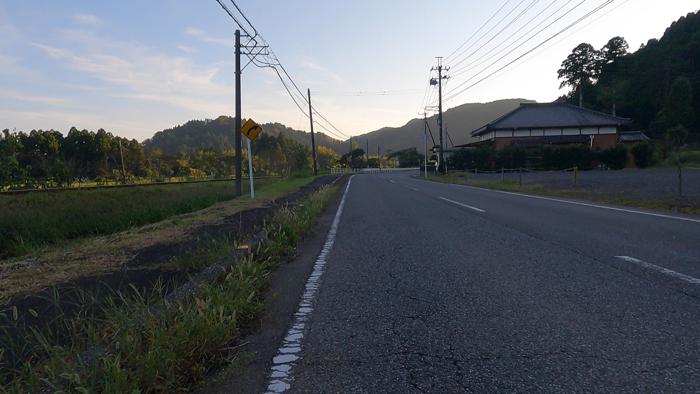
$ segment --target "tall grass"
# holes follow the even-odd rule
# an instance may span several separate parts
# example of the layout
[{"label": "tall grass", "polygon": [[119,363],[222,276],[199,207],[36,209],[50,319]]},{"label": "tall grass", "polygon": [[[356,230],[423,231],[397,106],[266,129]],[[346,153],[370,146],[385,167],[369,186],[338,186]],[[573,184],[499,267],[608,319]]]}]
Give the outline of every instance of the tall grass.
[{"label": "tall grass", "polygon": [[[133,291],[131,295],[113,294],[98,313],[94,313],[94,298],[83,296],[85,307],[73,314],[56,319],[40,329],[27,329],[6,342],[0,352],[0,380],[9,392],[30,392],[46,389],[54,391],[118,393],[127,392],[168,392],[185,391],[201,380],[213,369],[232,362],[241,355],[236,346],[242,328],[258,315],[264,306],[262,293],[267,286],[269,275],[281,258],[293,254],[297,245],[339,189],[335,187],[321,189],[297,205],[281,208],[265,228],[267,239],[258,251],[234,265],[215,283],[204,286],[193,296],[156,310],[149,307],[154,295],[146,296]],[[211,259],[211,252],[202,249],[200,258]],[[188,265],[196,261],[197,257],[195,253],[186,258]],[[153,293],[160,297],[163,286],[156,286]],[[214,245],[218,251],[223,245]]]},{"label": "tall grass", "polygon": [[[213,182],[209,183],[151,186],[128,188],[86,190],[75,190],[47,193],[33,193],[18,195],[0,195],[0,258],[19,256],[43,246],[89,236],[110,234],[134,227],[157,222],[175,215],[196,211],[235,197],[233,184],[229,182]],[[288,189],[299,184],[300,180],[264,180],[258,184],[262,192],[267,188],[274,190]]]}]

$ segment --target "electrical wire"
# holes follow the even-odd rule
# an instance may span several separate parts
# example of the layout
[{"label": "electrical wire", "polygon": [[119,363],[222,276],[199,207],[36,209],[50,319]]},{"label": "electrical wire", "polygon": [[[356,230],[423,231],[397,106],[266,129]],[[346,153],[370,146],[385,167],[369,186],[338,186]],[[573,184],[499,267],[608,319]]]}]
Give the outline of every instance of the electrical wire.
[{"label": "electrical wire", "polygon": [[[474,42],[468,47],[458,53],[457,58],[461,57],[477,44],[485,37],[487,36],[512,14],[525,0],[521,0],[516,6],[512,8],[494,25],[487,31],[483,34]],[[451,63],[455,63],[453,60]],[[470,57],[473,53],[469,55]]]},{"label": "electrical wire", "polygon": [[554,39],[578,24],[606,7],[617,0],[606,0],[600,5],[556,33],[511,61],[470,85],[454,93],[451,93],[465,84],[465,82],[459,85],[450,92],[446,102],[458,96],[466,91],[488,79],[528,55]]},{"label": "electrical wire", "polygon": [[[506,30],[514,24],[526,13],[540,0],[532,0],[528,5],[509,22],[495,34],[485,42],[479,47],[468,55],[458,61],[452,62],[452,66],[454,67],[458,66],[468,60],[486,46],[494,40]],[[521,0],[521,1],[513,10],[517,9],[525,0]]]},{"label": "electrical wire", "polygon": [[[250,20],[236,3],[234,0],[229,0],[248,26],[255,33],[251,34],[231,10],[220,0],[215,0],[228,15],[249,38],[249,43],[253,42],[256,47],[267,47],[269,53],[264,56],[265,60],[260,60],[254,55],[245,53],[252,64],[259,68],[270,68],[274,70],[284,88],[298,109],[308,118],[309,115],[299,102],[308,104],[308,99],[301,90],[269,45],[269,44],[254,26]],[[314,113],[332,128],[336,132],[332,132],[325,126],[315,121],[314,123],[317,124],[335,138],[344,139],[350,138],[331,122],[312,105],[312,112]],[[291,82],[293,89],[287,84]],[[295,96],[294,89],[299,95]],[[279,70],[283,70],[281,74]]]},{"label": "electrical wire", "polygon": [[513,51],[517,50],[526,44],[534,38],[575,10],[586,2],[586,0],[581,0],[580,2],[550,23],[529,37],[518,45],[512,50],[502,56],[466,80],[462,82],[452,91],[448,92],[448,96],[455,90],[462,86],[466,85],[470,81],[477,77],[499,62],[513,53]]},{"label": "electrical wire", "polygon": [[[506,51],[530,33],[548,21],[552,16],[556,14],[573,1],[574,0],[569,0],[556,10],[538,23],[533,25],[533,22],[547,10],[551,8],[558,0],[552,0],[552,1],[518,29],[498,44],[494,46],[487,52],[481,55],[481,60],[477,60],[473,61],[468,64],[454,70],[452,70],[452,76],[455,77],[465,73],[472,69],[481,65],[487,62],[489,58],[488,56],[495,50],[500,48],[501,49],[490,57],[492,58],[500,55]],[[526,26],[533,26],[533,27],[515,40],[511,41],[511,38],[523,30]],[[505,46],[503,45],[510,41],[511,43]]]},{"label": "electrical wire", "polygon": [[445,57],[446,62],[450,58],[462,48],[474,37],[506,6],[511,0],[505,0],[502,4],[497,10],[494,14],[493,13],[489,19],[483,24],[465,41],[456,49],[451,53]]}]

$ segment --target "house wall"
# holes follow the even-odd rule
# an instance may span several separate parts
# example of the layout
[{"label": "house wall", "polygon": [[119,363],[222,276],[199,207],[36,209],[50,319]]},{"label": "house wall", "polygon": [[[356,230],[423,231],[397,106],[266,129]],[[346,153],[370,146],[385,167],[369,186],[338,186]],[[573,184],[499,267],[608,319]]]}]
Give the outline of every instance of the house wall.
[{"label": "house wall", "polygon": [[593,149],[604,149],[612,147],[618,144],[618,134],[606,134],[604,135],[593,135],[593,141],[592,145]]},{"label": "house wall", "polygon": [[589,135],[593,137],[592,148],[604,149],[614,146],[618,143],[618,136],[617,127],[588,127],[586,128],[560,128],[538,129],[501,130],[488,133],[480,137],[479,141],[494,141],[494,145],[495,149],[499,150],[511,145],[515,141],[525,141],[539,137],[546,136],[560,136]]}]

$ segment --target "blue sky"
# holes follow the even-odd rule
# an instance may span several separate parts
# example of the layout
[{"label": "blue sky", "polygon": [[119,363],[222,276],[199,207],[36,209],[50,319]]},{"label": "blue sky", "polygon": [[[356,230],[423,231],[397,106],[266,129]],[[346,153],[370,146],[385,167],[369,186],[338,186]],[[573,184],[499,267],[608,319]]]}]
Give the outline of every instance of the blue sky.
[{"label": "blue sky", "polygon": [[[71,125],[94,130],[101,127],[119,135],[143,140],[159,130],[195,119],[213,118],[222,114],[233,115],[233,24],[214,0],[89,1],[85,0],[0,0],[0,128],[24,130],[54,128],[65,132]],[[425,100],[429,70],[437,55],[449,55],[507,0],[491,1],[442,0],[429,2],[412,0],[370,1],[325,1],[239,0],[239,4],[270,44],[302,89],[312,88],[316,107],[347,135],[356,135],[385,126],[398,126],[417,116]],[[585,40],[600,48],[611,36],[623,35],[634,50],[650,38],[659,37],[673,20],[698,9],[697,0],[617,0],[600,13],[552,41],[504,71],[446,102],[447,108],[467,102],[481,102],[514,97],[550,101],[562,94],[555,74],[560,63],[575,45]],[[248,68],[243,75],[244,116],[263,122],[277,121],[298,129],[308,129],[307,120],[292,103],[271,71]],[[449,80],[447,92],[496,60],[503,46],[496,45],[521,26],[526,31],[525,22],[553,1],[552,10],[567,3],[563,0],[510,0],[493,22],[517,5],[510,17],[533,5],[519,20],[457,68],[472,64],[468,71]],[[519,50],[522,52],[604,1],[586,0],[580,7]],[[503,63],[520,52],[506,50]],[[480,43],[502,28],[497,26]],[[457,63],[459,56],[448,60]]]}]

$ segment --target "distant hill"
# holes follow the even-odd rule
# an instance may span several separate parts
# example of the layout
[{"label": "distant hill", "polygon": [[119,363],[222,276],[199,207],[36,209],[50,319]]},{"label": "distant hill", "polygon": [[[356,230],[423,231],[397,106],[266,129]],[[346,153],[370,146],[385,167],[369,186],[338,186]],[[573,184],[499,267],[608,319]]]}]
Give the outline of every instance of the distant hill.
[{"label": "distant hill", "polygon": [[[146,150],[160,149],[164,154],[173,156],[183,152],[191,152],[203,149],[209,149],[220,151],[234,148],[235,139],[233,130],[235,117],[222,116],[213,120],[193,120],[181,125],[155,133],[153,137],[142,142]],[[311,145],[310,134],[303,131],[295,130],[278,123],[268,123],[262,125],[265,133],[276,136],[282,134],[287,138],[307,146]],[[324,146],[340,153],[343,142],[332,138],[322,133],[316,132],[316,142],[318,146]]]},{"label": "distant hill", "polygon": [[[473,130],[493,120],[518,107],[520,103],[531,103],[535,101],[523,99],[507,99],[486,103],[468,103],[450,109],[444,112],[443,117],[445,127],[455,145],[465,144],[473,141],[469,134]],[[354,137],[359,147],[365,149],[367,139],[369,138],[370,152],[376,152],[377,145],[381,146],[383,154],[414,147],[418,148],[421,153],[424,148],[424,124],[423,119],[412,119],[402,127],[387,127]],[[439,143],[439,136],[437,122],[437,114],[428,118],[428,122],[436,142]],[[451,148],[452,144],[445,135],[445,146]],[[429,146],[433,146],[429,135],[428,140]]]},{"label": "distant hill", "polygon": [[[182,152],[191,152],[203,149],[210,149],[221,151],[234,148],[234,117],[222,116],[213,120],[194,120],[178,126],[155,133],[153,137],[142,142],[146,150],[160,149],[165,155],[176,155]],[[455,145],[465,144],[472,141],[469,132],[485,124],[518,107],[520,103],[534,101],[523,99],[509,99],[485,103],[469,103],[445,111],[444,116],[445,127]],[[369,138],[370,153],[376,152],[378,143],[384,154],[415,147],[423,151],[423,119],[412,119],[402,127],[387,127],[361,135],[353,137],[359,148],[364,149]],[[311,144],[309,133],[293,129],[278,123],[263,124],[264,132],[275,136],[282,134],[287,138],[307,146]],[[316,132],[316,145],[328,147],[341,155],[347,153],[348,147],[347,141],[336,140],[322,133]],[[439,139],[436,115],[427,119],[437,143]],[[445,147],[453,145],[445,134]]]}]

